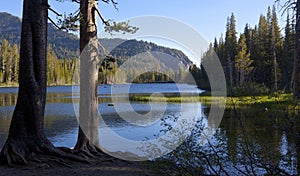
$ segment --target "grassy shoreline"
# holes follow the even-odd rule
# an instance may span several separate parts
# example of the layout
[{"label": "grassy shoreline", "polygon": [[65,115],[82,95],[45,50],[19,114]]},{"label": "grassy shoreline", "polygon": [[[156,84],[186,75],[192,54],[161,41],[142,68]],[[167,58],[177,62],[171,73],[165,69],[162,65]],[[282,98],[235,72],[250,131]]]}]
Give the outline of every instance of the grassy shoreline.
[{"label": "grassy shoreline", "polygon": [[186,95],[180,96],[181,95],[170,96],[142,95],[138,95],[130,95],[129,98],[131,101],[154,102],[160,102],[179,103],[200,102],[204,104],[204,105],[208,105],[216,103],[222,103],[226,100],[226,108],[233,108],[250,107],[248,108],[262,107],[269,110],[273,109],[277,109],[299,111],[300,109],[300,102],[294,100],[292,94],[281,94],[253,96],[249,96],[227,97],[220,97],[222,96],[213,97],[207,94],[201,95],[203,94],[190,96]]}]

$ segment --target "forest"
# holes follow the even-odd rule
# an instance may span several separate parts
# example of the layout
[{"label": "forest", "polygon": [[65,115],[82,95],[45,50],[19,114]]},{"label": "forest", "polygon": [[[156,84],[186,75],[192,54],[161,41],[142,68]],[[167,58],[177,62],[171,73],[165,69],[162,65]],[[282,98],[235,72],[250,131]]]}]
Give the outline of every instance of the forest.
[{"label": "forest", "polygon": [[[4,39],[0,43],[1,43],[0,48],[0,63],[1,61],[0,68],[0,85],[5,86],[18,86],[19,64],[19,46],[16,44],[12,44],[8,41]],[[48,45],[47,52],[47,75],[48,85],[68,85],[72,84],[73,75],[76,67],[76,63],[78,63],[78,59],[58,59],[50,44]]]},{"label": "forest", "polygon": [[[116,62],[111,62],[103,61],[99,70],[99,77],[100,83],[129,83],[132,79],[134,83],[151,82],[166,82],[175,81],[170,78],[178,80],[182,79],[182,81],[187,73],[187,68],[181,67],[177,70],[167,67],[165,62],[158,60],[162,58],[156,58],[154,63],[146,59],[153,56],[151,54],[142,56],[145,58],[135,58],[136,63],[128,66],[126,73],[124,71],[123,77],[118,77],[114,74],[118,71],[118,67],[124,63],[129,58],[139,51],[147,51],[145,48],[149,45],[153,47],[155,52],[162,50],[161,52],[166,52],[170,51],[175,53],[174,59],[179,59],[175,57],[182,57],[181,59],[185,61],[185,65],[190,65],[190,62],[186,56],[177,50],[173,50],[163,47],[158,47],[157,45],[141,41],[128,41],[119,46],[112,51],[112,53],[116,59]],[[79,74],[79,58],[68,59],[58,58],[51,44],[47,46],[47,86],[70,85],[74,84],[74,74]],[[5,86],[18,86],[18,79],[19,47],[17,44],[13,44],[4,38],[0,43],[0,85]],[[156,68],[154,72],[145,73],[136,78],[134,76],[145,68],[150,68],[154,64]],[[167,75],[158,72],[164,69],[168,69]],[[129,47],[132,49],[124,53]]]},{"label": "forest", "polygon": [[[260,16],[258,24],[252,27],[248,24],[245,25],[243,33],[237,34],[236,27],[236,18],[233,13],[227,20],[225,36],[221,36],[218,40],[216,37],[214,42],[210,44],[210,47],[203,57],[201,62],[208,62],[212,54],[216,53],[219,58],[224,70],[225,75],[228,86],[228,93],[237,95],[248,94],[254,95],[265,94],[278,91],[288,92],[292,92],[294,76],[293,78],[295,43],[295,26],[294,21],[288,14],[287,16],[285,29],[281,31],[278,21],[277,11],[274,5],[273,8],[268,7],[267,14]],[[201,86],[205,87],[209,87],[203,66],[200,72],[202,76]]]}]

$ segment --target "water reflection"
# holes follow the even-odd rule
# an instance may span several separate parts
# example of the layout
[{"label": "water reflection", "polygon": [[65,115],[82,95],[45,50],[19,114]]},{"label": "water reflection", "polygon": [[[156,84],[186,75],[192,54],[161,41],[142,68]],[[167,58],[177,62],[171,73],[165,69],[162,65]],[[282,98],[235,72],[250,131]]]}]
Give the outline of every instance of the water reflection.
[{"label": "water reflection", "polygon": [[[269,112],[265,111],[263,107],[255,110],[251,109],[226,110],[221,124],[214,138],[202,149],[206,154],[213,153],[211,146],[215,146],[217,150],[222,152],[226,169],[235,173],[237,165],[245,173],[250,162],[268,163],[270,165],[276,165],[285,170],[290,174],[297,174],[297,153],[300,147],[299,138],[294,135],[291,131],[283,131],[282,125],[289,123],[286,118],[289,114]],[[75,114],[73,109],[71,87],[55,87],[48,89],[45,122],[45,131],[48,138],[56,145],[60,146],[73,147],[76,141],[77,135],[78,125]],[[99,104],[99,108],[107,125],[112,128],[114,132],[125,138],[133,140],[153,139],[164,134],[168,127],[163,125],[162,120],[149,127],[137,127],[123,120],[114,112],[114,108],[107,104],[114,102],[123,103],[122,89],[120,88],[117,96],[108,96],[109,91],[107,91],[108,87],[100,87]],[[17,88],[0,88],[0,149],[2,146],[7,136],[12,115],[17,98]],[[179,104],[168,104],[165,115],[169,117],[163,122],[172,125],[178,114]],[[150,108],[149,103],[130,102],[133,109],[142,114],[149,112]],[[197,140],[201,131],[199,127],[194,130],[193,142]],[[300,120],[297,116],[288,118],[292,119],[294,124],[300,124]],[[256,166],[256,173],[264,174],[266,171]],[[204,118],[209,112],[209,107],[203,107]],[[252,156],[254,160],[250,161],[248,156]],[[140,93],[142,91],[135,90],[133,91]],[[149,119],[150,123],[154,119]],[[300,131],[299,129],[293,129],[296,131]],[[293,128],[299,128],[297,125]],[[213,124],[214,122],[207,122]]]}]

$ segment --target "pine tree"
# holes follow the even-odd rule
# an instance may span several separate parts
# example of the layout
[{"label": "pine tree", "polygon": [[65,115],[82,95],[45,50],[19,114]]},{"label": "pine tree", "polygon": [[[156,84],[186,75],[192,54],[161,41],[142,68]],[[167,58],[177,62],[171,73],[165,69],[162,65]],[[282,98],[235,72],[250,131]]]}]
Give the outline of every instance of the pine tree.
[{"label": "pine tree", "polygon": [[10,76],[11,72],[10,74],[11,68],[10,70],[11,64],[12,63],[10,63],[12,59],[11,56],[11,47],[10,43],[6,40],[5,39],[2,41],[0,57],[1,57],[0,69],[1,74],[1,81],[2,83],[6,83],[9,82]]},{"label": "pine tree", "polygon": [[282,42],[280,36],[280,30],[277,17],[276,10],[275,6],[273,6],[271,22],[269,32],[270,36],[270,54],[271,62],[273,63],[271,73],[272,82],[272,86],[273,90],[277,90],[278,88],[278,84],[280,76],[280,71],[278,65],[278,60],[281,53],[280,53],[282,49]]},{"label": "pine tree", "polygon": [[255,44],[252,45],[256,47],[255,50],[255,58],[251,58],[254,60],[254,65],[256,69],[255,74],[254,76],[257,83],[266,84],[267,84],[267,80],[269,79],[267,75],[268,75],[266,71],[267,70],[271,68],[270,66],[271,66],[269,62],[268,61],[268,51],[267,46],[268,42],[266,40],[268,37],[268,27],[267,22],[265,16],[261,15],[260,17],[259,24],[257,30],[257,38],[255,38]]},{"label": "pine tree", "polygon": [[14,83],[18,83],[19,66],[19,48],[17,44],[14,44],[12,48],[12,56],[14,60],[13,65],[13,73],[12,78]]},{"label": "pine tree", "polygon": [[247,53],[251,54],[252,42],[252,34],[253,32],[249,24],[247,23],[244,29],[244,33],[246,41],[247,49]]},{"label": "pine tree", "polygon": [[294,60],[293,77],[293,89],[294,97],[298,99],[300,99],[300,1],[298,0],[295,3],[296,16],[295,17],[296,21],[295,32],[295,55]]},{"label": "pine tree", "polygon": [[283,58],[279,61],[280,68],[282,72],[282,80],[281,85],[280,87],[287,90],[291,90],[292,86],[292,73],[293,67],[294,51],[294,47],[295,43],[294,39],[295,31],[293,27],[290,23],[290,18],[288,13],[287,18],[287,22],[285,28],[285,37],[283,46],[284,50],[284,54]]},{"label": "pine tree", "polygon": [[251,73],[253,69],[253,66],[251,66],[253,60],[250,59],[250,54],[248,53],[247,52],[246,38],[244,34],[241,34],[239,39],[237,49],[238,53],[236,57],[235,64],[235,66],[237,70],[237,75],[239,79],[239,86],[244,86],[244,84],[249,73]]},{"label": "pine tree", "polygon": [[236,52],[237,41],[236,34],[236,22],[234,14],[232,13],[231,17],[227,19],[227,23],[225,41],[225,46],[227,61],[227,68],[226,72],[229,73],[226,75],[229,75],[230,91],[232,93],[234,85],[234,76],[235,72],[234,63]]},{"label": "pine tree", "polygon": [[215,51],[217,55],[219,58],[224,70],[226,70],[227,59],[225,51],[225,44],[222,34],[221,37],[219,39],[218,47]]},{"label": "pine tree", "polygon": [[214,42],[213,46],[215,51],[219,50],[218,49],[218,42],[216,37],[214,40]]},{"label": "pine tree", "polygon": [[56,64],[57,60],[56,54],[54,52],[51,45],[48,45],[47,50],[47,84],[49,85],[56,84],[56,78],[57,70],[58,68]]}]

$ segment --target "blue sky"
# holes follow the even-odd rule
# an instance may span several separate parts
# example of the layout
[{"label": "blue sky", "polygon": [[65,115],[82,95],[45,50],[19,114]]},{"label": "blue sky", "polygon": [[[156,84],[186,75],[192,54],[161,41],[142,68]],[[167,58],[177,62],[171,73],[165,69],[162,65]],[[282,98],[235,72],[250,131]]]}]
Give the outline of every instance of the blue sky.
[{"label": "blue sky", "polygon": [[[258,23],[259,16],[262,14],[266,14],[268,6],[274,6],[274,0],[195,0],[115,0],[119,3],[118,5],[119,11],[115,10],[113,6],[111,5],[99,2],[99,9],[105,18],[120,21],[140,16],[151,15],[169,17],[176,19],[188,25],[193,28],[205,38],[208,42],[212,42],[215,37],[219,38],[221,34],[225,33],[226,20],[233,12],[236,16],[237,28],[238,33],[242,33],[246,23],[249,23],[252,27]],[[5,11],[17,16],[21,17],[22,11],[22,0],[10,0],[10,2],[4,2],[0,3],[0,12]],[[62,3],[55,0],[49,0],[49,4],[57,11],[61,13],[69,13],[75,10],[79,5],[69,2],[72,0],[66,0]],[[279,12],[279,23],[283,28],[284,24],[285,18],[281,17]],[[49,12],[50,16],[55,19],[54,13]]]},{"label": "blue sky", "polygon": [[[235,14],[237,21],[237,26],[238,32],[242,32],[247,21],[252,26],[258,23],[259,15],[262,14],[266,14],[267,7],[274,5],[274,0],[195,0],[117,0],[118,4],[119,12],[114,9],[111,5],[100,3],[99,7],[105,17],[111,19],[118,21],[134,17],[146,15],[155,15],[169,17],[177,19],[189,25],[199,32],[207,41],[212,42],[215,36],[219,38],[220,34],[225,32],[226,19],[232,12]],[[5,11],[17,16],[21,17],[22,11],[22,0],[10,0],[10,2],[4,1],[0,4],[0,11]],[[49,0],[49,4],[55,9],[60,12],[70,12],[78,6],[73,4],[67,0],[63,3],[57,2],[54,0]],[[280,23],[283,23],[284,19],[279,16]]]}]

